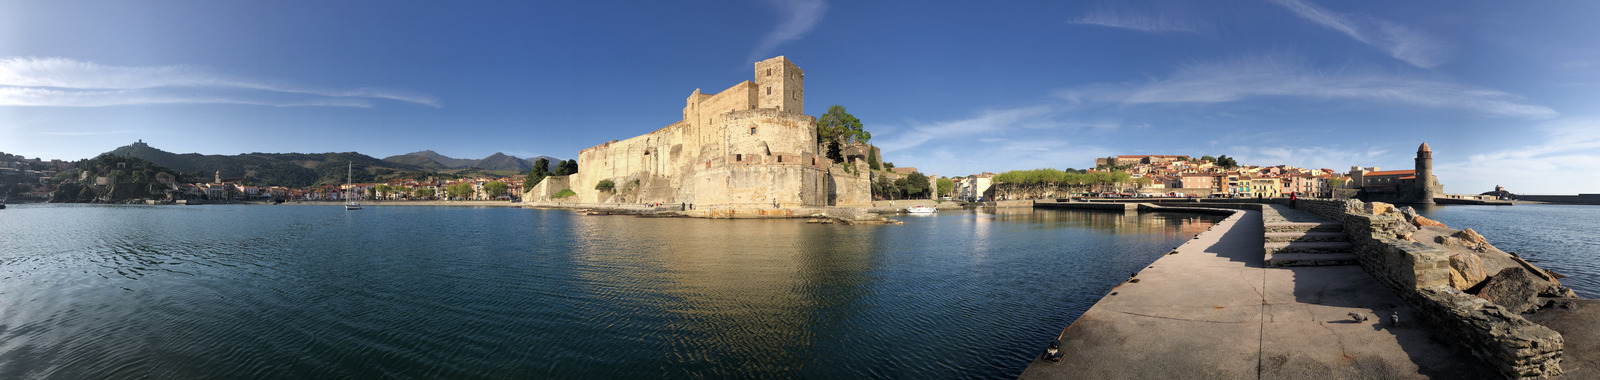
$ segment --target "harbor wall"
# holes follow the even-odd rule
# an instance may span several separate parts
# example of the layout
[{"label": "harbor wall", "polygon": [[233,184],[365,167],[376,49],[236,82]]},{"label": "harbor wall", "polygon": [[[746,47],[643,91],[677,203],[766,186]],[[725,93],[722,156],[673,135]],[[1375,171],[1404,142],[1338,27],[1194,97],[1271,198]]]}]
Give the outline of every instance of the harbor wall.
[{"label": "harbor wall", "polygon": [[1298,200],[1296,209],[1342,221],[1346,233],[1350,238],[1359,266],[1401,298],[1450,341],[1466,349],[1508,378],[1542,378],[1563,374],[1560,363],[1565,342],[1558,332],[1529,321],[1515,312],[1450,286],[1451,266],[1449,254],[1441,249],[1397,238],[1395,228],[1398,223],[1409,223],[1397,218],[1360,212],[1360,201],[1326,200]]},{"label": "harbor wall", "polygon": [[1600,194],[1580,194],[1576,195],[1517,195],[1516,200],[1533,201],[1555,203],[1582,204],[1600,204]]}]

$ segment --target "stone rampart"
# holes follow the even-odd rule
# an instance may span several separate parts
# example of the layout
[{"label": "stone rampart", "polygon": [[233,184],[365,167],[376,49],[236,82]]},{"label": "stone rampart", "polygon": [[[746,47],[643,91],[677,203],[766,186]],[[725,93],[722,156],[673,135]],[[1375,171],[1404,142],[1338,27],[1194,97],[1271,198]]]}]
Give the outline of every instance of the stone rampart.
[{"label": "stone rampart", "polygon": [[536,185],[524,193],[523,198],[524,202],[531,202],[548,201],[552,200],[554,195],[558,193],[562,190],[570,189],[569,180],[570,176],[547,176]]},{"label": "stone rampart", "polygon": [[1519,200],[1556,203],[1585,204],[1600,204],[1600,194],[1580,194],[1576,195],[1521,195],[1515,196]]},{"label": "stone rampart", "polygon": [[1366,272],[1393,291],[1450,341],[1463,347],[1509,378],[1540,378],[1559,375],[1563,372],[1560,365],[1564,342],[1558,332],[1524,319],[1521,315],[1481,298],[1460,291],[1450,286],[1450,257],[1446,251],[1420,243],[1397,238],[1394,230],[1398,223],[1408,223],[1398,218],[1364,213],[1351,212],[1345,201],[1323,200],[1300,200],[1296,205],[1298,209],[1342,221],[1360,266]]}]

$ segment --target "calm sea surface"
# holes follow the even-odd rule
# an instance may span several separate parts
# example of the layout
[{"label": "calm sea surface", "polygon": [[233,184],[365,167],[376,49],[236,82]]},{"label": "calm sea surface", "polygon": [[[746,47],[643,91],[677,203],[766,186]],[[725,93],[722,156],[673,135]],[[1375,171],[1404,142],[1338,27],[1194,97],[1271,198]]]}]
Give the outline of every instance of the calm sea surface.
[{"label": "calm sea surface", "polygon": [[1569,276],[1559,281],[1586,298],[1600,298],[1600,240],[1595,239],[1600,232],[1600,206],[1586,205],[1536,205],[1490,206],[1447,205],[1417,209],[1423,216],[1443,222],[1452,228],[1470,228],[1482,234],[1494,246],[1508,252],[1516,252],[1536,265]]},{"label": "calm sea surface", "polygon": [[[500,208],[376,207],[349,213],[338,206],[160,206],[12,205],[0,213],[0,378],[525,378],[881,377],[903,378],[1014,378],[1051,337],[1126,277],[1217,221],[1218,216],[1031,210],[949,212],[930,217],[902,217],[905,226],[808,225],[796,220],[719,220],[581,216],[565,211]],[[1531,251],[1501,243],[1507,234],[1483,230],[1498,245],[1536,257]],[[1460,225],[1446,208],[1434,215]]]}]

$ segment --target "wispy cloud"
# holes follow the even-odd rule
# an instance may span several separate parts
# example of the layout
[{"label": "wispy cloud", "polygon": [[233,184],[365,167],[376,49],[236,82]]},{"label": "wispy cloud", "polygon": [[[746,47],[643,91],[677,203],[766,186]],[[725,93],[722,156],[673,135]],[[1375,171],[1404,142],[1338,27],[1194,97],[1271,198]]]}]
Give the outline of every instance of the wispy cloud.
[{"label": "wispy cloud", "polygon": [[145,104],[198,104],[203,103],[244,104],[287,107],[304,106],[372,107],[372,100],[383,99],[440,107],[441,103],[435,97],[404,91],[372,88],[328,89],[285,83],[245,79],[221,74],[202,67],[181,65],[167,66],[113,66],[62,58],[0,57],[0,106],[64,106],[87,107]]},{"label": "wispy cloud", "polygon": [[887,153],[915,147],[933,139],[968,138],[975,136],[989,135],[1014,129],[1027,128],[1036,129],[1049,127],[1057,124],[1044,116],[1054,111],[1052,107],[1042,105],[1016,108],[982,110],[975,116],[963,119],[928,123],[912,121],[906,126],[890,126],[896,133],[885,141],[877,145]]},{"label": "wispy cloud", "polygon": [[[1474,194],[1492,190],[1494,185],[1505,185],[1509,191],[1521,194],[1571,194],[1600,192],[1600,177],[1592,175],[1595,167],[1600,167],[1600,119],[1560,119],[1523,132],[1544,135],[1543,143],[1510,148],[1489,153],[1472,155],[1467,159],[1439,164],[1436,168],[1437,175],[1450,193]],[[1451,147],[1435,145],[1435,157],[1449,153]]]},{"label": "wispy cloud", "polygon": [[1077,19],[1068,22],[1075,24],[1091,25],[1134,30],[1138,31],[1155,33],[1170,32],[1177,32],[1201,34],[1209,34],[1213,29],[1211,25],[1200,22],[1191,17],[1186,16],[1189,12],[1159,11],[1136,11],[1122,8],[1106,7],[1091,12]]},{"label": "wispy cloud", "polygon": [[109,131],[44,131],[38,132],[38,134],[45,135],[68,136],[83,136],[106,135],[131,134],[140,133],[149,133],[149,131],[123,130],[111,130]]},{"label": "wispy cloud", "polygon": [[1393,57],[1418,67],[1431,68],[1443,63],[1446,49],[1444,44],[1432,37],[1400,24],[1365,16],[1340,14],[1317,6],[1302,0],[1269,0],[1288,9],[1297,15],[1324,27],[1344,34],[1360,42],[1385,51]]},{"label": "wispy cloud", "polygon": [[1075,117],[1072,106],[1058,104],[1044,104],[1010,108],[983,109],[966,118],[933,122],[908,121],[898,125],[888,124],[875,126],[880,138],[873,142],[897,162],[914,163],[925,173],[944,175],[964,175],[987,171],[1049,167],[1057,168],[1084,167],[1094,157],[1112,153],[1111,149],[1073,144],[1060,137],[1065,132],[1105,132],[1120,129],[1122,123],[1113,121],[1085,121],[1083,117]]},{"label": "wispy cloud", "polygon": [[1254,56],[1241,59],[1193,64],[1182,67],[1168,78],[1156,81],[1090,85],[1061,91],[1057,95],[1074,102],[1112,102],[1124,104],[1191,103],[1223,103],[1263,97],[1292,97],[1351,100],[1423,107],[1461,110],[1494,116],[1544,119],[1559,116],[1556,111],[1548,107],[1526,103],[1522,96],[1439,79],[1429,79],[1411,75],[1400,75],[1374,71],[1362,72],[1351,69],[1323,71],[1313,69],[1295,59],[1267,56]]},{"label": "wispy cloud", "polygon": [[781,45],[787,42],[799,39],[812,30],[823,17],[828,7],[826,3],[820,0],[774,0],[768,2],[776,7],[782,17],[782,22],[765,36],[751,53],[748,62],[752,62],[767,57]]}]

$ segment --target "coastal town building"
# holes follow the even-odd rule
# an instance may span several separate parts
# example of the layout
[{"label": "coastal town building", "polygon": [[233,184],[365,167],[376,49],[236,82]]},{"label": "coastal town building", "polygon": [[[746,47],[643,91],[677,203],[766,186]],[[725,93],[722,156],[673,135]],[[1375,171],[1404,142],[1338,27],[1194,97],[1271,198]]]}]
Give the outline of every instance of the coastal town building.
[{"label": "coastal town building", "polygon": [[1333,197],[1334,183],[1343,179],[1343,174],[1329,169],[1310,169],[1284,165],[1263,167],[1248,165],[1226,168],[1217,165],[1213,162],[1193,159],[1186,155],[1123,155],[1096,159],[1097,167],[1112,162],[1131,177],[1148,180],[1136,190],[1143,196],[1207,197],[1211,196],[1232,197],[1285,197],[1292,193],[1302,197]]},{"label": "coastal town building", "polygon": [[754,63],[754,77],[712,95],[696,89],[688,96],[679,121],[643,135],[608,142],[580,151],[577,160],[581,169],[576,175],[548,178],[525,195],[528,201],[542,201],[561,190],[549,185],[564,182],[577,195],[569,201],[588,203],[640,203],[693,204],[700,208],[723,209],[778,208],[870,205],[870,173],[864,160],[854,159],[851,166],[837,165],[824,155],[817,136],[816,118],[804,113],[804,71],[782,55]]},{"label": "coastal town building", "polygon": [[1096,167],[1106,166],[1112,162],[1107,159],[1114,159],[1114,165],[1119,166],[1127,166],[1141,164],[1153,164],[1182,161],[1189,161],[1190,157],[1186,155],[1120,155],[1115,157],[1097,158],[1095,162]]},{"label": "coastal town building", "polygon": [[993,179],[995,173],[984,173],[954,178],[955,186],[953,191],[955,199],[967,201],[975,201],[985,199],[992,200],[994,195],[993,190]]}]

